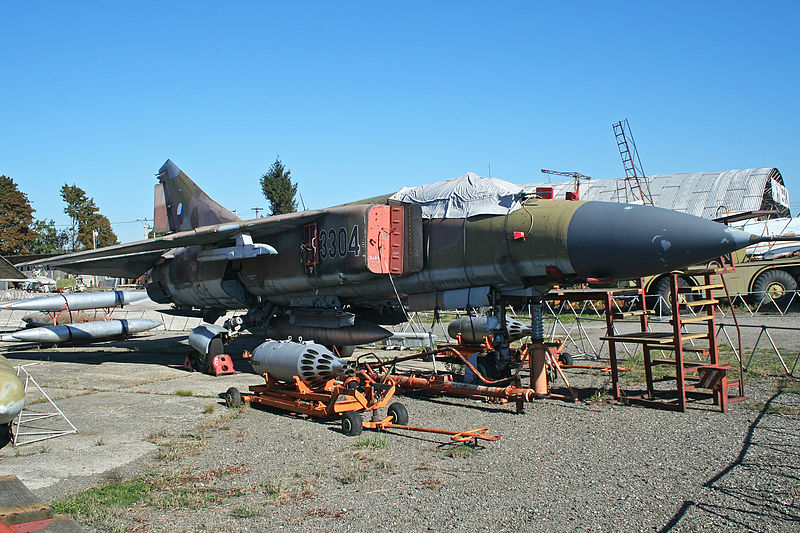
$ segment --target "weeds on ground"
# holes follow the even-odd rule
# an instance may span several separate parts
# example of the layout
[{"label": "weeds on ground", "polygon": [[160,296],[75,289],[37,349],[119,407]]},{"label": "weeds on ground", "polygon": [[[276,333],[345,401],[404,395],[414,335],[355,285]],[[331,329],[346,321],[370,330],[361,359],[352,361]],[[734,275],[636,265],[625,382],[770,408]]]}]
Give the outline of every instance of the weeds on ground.
[{"label": "weeds on ground", "polygon": [[770,405],[768,408],[764,402],[746,402],[744,405],[745,408],[761,412],[765,412],[769,414],[800,415],[800,407],[785,405]]},{"label": "weeds on ground", "polygon": [[421,480],[419,487],[424,489],[433,490],[437,490],[443,487],[443,481],[439,478],[430,478]]},{"label": "weeds on ground", "polygon": [[203,414],[210,414],[214,413],[216,406],[215,404],[207,404],[203,409]]},{"label": "weeds on ground", "polygon": [[788,385],[782,382],[780,388],[780,392],[788,394],[800,395],[800,383],[796,383],[793,385]]},{"label": "weeds on ground", "polygon": [[344,484],[351,484],[360,482],[365,480],[373,474],[384,473],[392,470],[395,465],[386,459],[383,454],[379,450],[385,446],[381,440],[377,439],[377,446],[371,441],[357,451],[346,454],[347,455],[338,461],[335,479]]},{"label": "weeds on ground", "polygon": [[194,392],[190,390],[182,389],[177,389],[175,392],[176,395],[184,397],[190,397],[194,395]]},{"label": "weeds on ground", "polygon": [[384,434],[379,436],[374,436],[362,437],[358,439],[354,445],[355,448],[362,448],[383,449],[387,448],[388,444],[388,439]]},{"label": "weeds on ground", "polygon": [[249,467],[245,465],[231,465],[231,466],[202,471],[178,471],[156,474],[149,477],[154,489],[143,502],[147,505],[163,509],[198,509],[211,504],[219,503],[229,498],[238,497],[244,494],[244,489],[217,485],[215,481],[238,473],[249,472]]},{"label": "weeds on ground", "polygon": [[229,409],[219,416],[207,419],[190,431],[184,432],[177,437],[171,438],[168,432],[164,430],[152,434],[148,437],[149,441],[159,446],[156,459],[162,461],[172,461],[184,455],[195,455],[201,452],[208,445],[206,441],[214,436],[218,431],[231,429],[228,421],[238,418],[245,407],[237,409]]},{"label": "weeds on ground", "polygon": [[232,509],[229,516],[240,519],[251,518],[261,516],[265,513],[265,509],[263,505],[253,504],[246,504],[248,505],[239,506]]},{"label": "weeds on ground", "polygon": [[467,444],[458,444],[448,449],[447,456],[454,458],[465,458],[470,456],[476,453],[479,449],[478,447],[473,445]]},{"label": "weeds on ground", "polygon": [[601,389],[596,389],[594,393],[585,400],[585,402],[590,404],[595,403],[603,403],[611,398],[610,390],[605,388]]}]

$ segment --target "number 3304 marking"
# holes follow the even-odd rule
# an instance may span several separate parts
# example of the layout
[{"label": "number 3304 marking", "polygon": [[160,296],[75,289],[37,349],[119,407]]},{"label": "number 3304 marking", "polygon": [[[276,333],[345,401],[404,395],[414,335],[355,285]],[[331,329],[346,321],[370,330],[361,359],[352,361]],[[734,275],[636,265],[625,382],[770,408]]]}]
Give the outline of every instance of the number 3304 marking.
[{"label": "number 3304 marking", "polygon": [[348,236],[347,228],[339,226],[338,230],[332,228],[327,230],[321,229],[319,235],[319,254],[321,259],[331,258],[332,259],[337,257],[344,258],[347,254],[360,255],[360,248],[358,226],[354,224]]}]

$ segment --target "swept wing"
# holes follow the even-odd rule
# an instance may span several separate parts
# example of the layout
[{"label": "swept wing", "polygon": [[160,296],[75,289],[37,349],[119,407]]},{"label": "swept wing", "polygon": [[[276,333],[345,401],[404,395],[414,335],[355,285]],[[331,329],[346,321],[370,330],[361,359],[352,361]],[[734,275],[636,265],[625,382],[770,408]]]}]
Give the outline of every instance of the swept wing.
[{"label": "swept wing", "polygon": [[140,276],[159,261],[166,251],[176,248],[199,245],[211,248],[226,246],[234,243],[238,235],[249,234],[252,239],[257,242],[277,233],[289,230],[322,217],[325,213],[319,209],[269,217],[210,225],[173,233],[150,239],[68,254],[24,263],[23,266],[54,266],[71,273],[101,275],[132,278]]}]

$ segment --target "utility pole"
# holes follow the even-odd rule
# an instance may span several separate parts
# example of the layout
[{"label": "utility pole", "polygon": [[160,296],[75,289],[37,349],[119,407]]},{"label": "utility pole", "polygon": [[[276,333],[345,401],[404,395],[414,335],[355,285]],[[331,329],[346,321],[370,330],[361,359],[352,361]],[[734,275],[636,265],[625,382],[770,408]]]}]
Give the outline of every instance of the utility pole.
[{"label": "utility pole", "polygon": [[251,208],[251,210],[255,212],[255,218],[258,218],[259,214],[259,212],[263,210],[265,208],[256,207],[255,208]]},{"label": "utility pole", "polygon": [[150,219],[143,219],[136,219],[141,223],[142,223],[144,231],[144,238],[145,240],[149,238],[149,234],[152,227],[147,223],[151,220]]}]

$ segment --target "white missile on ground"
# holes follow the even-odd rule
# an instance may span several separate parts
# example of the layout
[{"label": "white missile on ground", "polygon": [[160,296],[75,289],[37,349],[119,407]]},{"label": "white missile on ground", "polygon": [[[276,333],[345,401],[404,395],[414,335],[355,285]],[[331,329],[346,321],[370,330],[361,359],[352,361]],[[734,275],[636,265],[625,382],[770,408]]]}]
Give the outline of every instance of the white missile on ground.
[{"label": "white missile on ground", "polygon": [[122,319],[120,320],[96,321],[77,324],[40,327],[18,331],[13,333],[3,335],[0,339],[5,342],[39,342],[44,343],[83,342],[111,338],[128,337],[134,334],[144,332],[163,325],[163,322],[149,319]]},{"label": "white missile on ground", "polygon": [[39,311],[51,312],[60,311],[67,309],[76,310],[120,307],[142,301],[148,298],[146,291],[114,290],[110,291],[83,293],[57,294],[12,302],[7,304],[3,304],[3,308],[14,310]]}]

